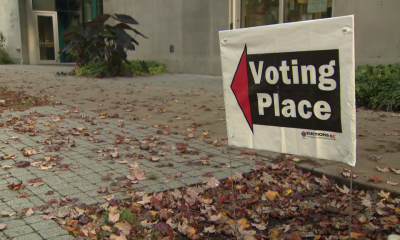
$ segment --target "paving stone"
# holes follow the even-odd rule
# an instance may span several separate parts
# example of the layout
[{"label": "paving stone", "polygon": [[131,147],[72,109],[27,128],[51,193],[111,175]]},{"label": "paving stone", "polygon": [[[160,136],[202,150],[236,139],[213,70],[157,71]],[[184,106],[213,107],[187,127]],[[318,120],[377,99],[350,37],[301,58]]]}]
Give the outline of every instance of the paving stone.
[{"label": "paving stone", "polygon": [[69,235],[64,235],[62,236],[58,236],[54,238],[50,238],[49,240],[74,240],[75,238],[73,236]]},{"label": "paving stone", "polygon": [[30,202],[28,203],[27,203],[16,205],[9,206],[15,211],[18,211],[25,208],[33,208],[36,206],[32,203]]},{"label": "paving stone", "polygon": [[67,188],[59,190],[57,190],[58,193],[63,196],[70,196],[78,193],[82,193],[81,192],[78,188],[71,187],[73,188]]},{"label": "paving stone", "polygon": [[35,196],[32,196],[28,198],[31,203],[32,203],[36,206],[40,206],[46,204],[43,200]]},{"label": "paving stone", "polygon": [[27,224],[22,220],[13,220],[11,221],[10,221],[6,223],[7,225],[7,229],[11,229],[17,227],[19,227]]},{"label": "paving stone", "polygon": [[35,187],[31,186],[27,186],[28,189],[33,193],[37,195],[41,195],[44,194],[49,191],[53,191],[53,189],[46,185],[41,185],[43,186]]},{"label": "paving stone", "polygon": [[39,235],[36,233],[32,233],[24,235],[18,237],[17,240],[42,240],[43,238]]},{"label": "paving stone", "polygon": [[23,204],[27,204],[31,202],[26,198],[14,198],[11,200],[6,202],[7,205],[11,207],[14,206]]},{"label": "paving stone", "polygon": [[98,188],[98,186],[94,184],[88,183],[86,184],[82,184],[76,187],[80,190],[80,191],[85,192],[89,190],[99,189]]},{"label": "paving stone", "polygon": [[174,180],[167,183],[164,183],[164,185],[168,187],[170,189],[180,188],[184,186],[185,186],[185,184],[179,181]]},{"label": "paving stone", "polygon": [[31,227],[27,225],[22,225],[24,226],[19,226],[11,229],[7,229],[3,231],[8,237],[15,237],[28,234],[33,232],[34,231]]},{"label": "paving stone", "polygon": [[28,224],[31,224],[44,221],[49,221],[44,219],[41,216],[37,215],[33,215],[28,217],[27,217],[22,220],[24,221]]},{"label": "paving stone", "polygon": [[199,184],[202,183],[202,179],[201,179],[198,177],[193,177],[189,178],[183,178],[179,180],[187,186],[190,186],[195,184]]},{"label": "paving stone", "polygon": [[58,228],[46,229],[42,230],[38,232],[40,236],[41,236],[45,239],[48,239],[53,238],[58,236],[67,235],[68,235],[68,231],[60,227],[56,227]]},{"label": "paving stone", "polygon": [[2,232],[0,232],[0,239],[3,238],[3,239],[7,239],[7,236]]},{"label": "paving stone", "polygon": [[44,221],[31,224],[29,225],[36,231],[38,231],[46,229],[54,228],[58,228],[59,226],[55,221],[47,220],[48,221]]}]

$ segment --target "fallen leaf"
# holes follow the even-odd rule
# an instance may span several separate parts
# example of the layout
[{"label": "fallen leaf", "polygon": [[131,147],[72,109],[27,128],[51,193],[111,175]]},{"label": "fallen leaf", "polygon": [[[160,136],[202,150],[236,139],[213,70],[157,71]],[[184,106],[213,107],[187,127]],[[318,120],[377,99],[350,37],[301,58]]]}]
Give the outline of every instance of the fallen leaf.
[{"label": "fallen leaf", "polygon": [[7,228],[7,224],[0,223],[0,230],[5,230],[3,229]]},{"label": "fallen leaf", "polygon": [[209,227],[205,227],[203,231],[205,233],[213,233],[217,230],[215,230],[215,226],[213,225]]},{"label": "fallen leaf", "polygon": [[382,178],[381,178],[377,176],[371,176],[367,178],[367,181],[373,181],[375,183],[381,183],[382,182]]},{"label": "fallen leaf", "polygon": [[114,225],[114,227],[118,228],[121,231],[126,235],[129,235],[131,230],[132,230],[132,226],[128,223],[126,221],[124,222],[119,222]]},{"label": "fallen leaf", "polygon": [[102,188],[96,191],[99,193],[104,193],[108,192],[108,187],[103,187],[105,188]]},{"label": "fallen leaf", "polygon": [[263,176],[259,179],[262,180],[265,184],[269,185],[271,183],[276,183],[277,181],[273,179],[271,175],[270,176],[267,172],[263,172]]},{"label": "fallen leaf", "polygon": [[381,192],[378,193],[378,195],[384,198],[389,198],[389,197],[391,193],[389,192],[384,192],[382,189]]},{"label": "fallen leaf", "polygon": [[264,200],[265,202],[266,198],[267,198],[272,201],[273,200],[278,197],[279,197],[279,193],[277,191],[273,191],[269,190],[262,196],[262,200]]},{"label": "fallen leaf", "polygon": [[207,183],[206,186],[208,188],[214,188],[219,186],[220,184],[219,180],[217,178],[213,177],[209,178],[202,183]]},{"label": "fallen leaf", "polygon": [[17,196],[19,198],[26,198],[31,196],[33,194],[29,194],[25,192],[20,192],[22,193]]},{"label": "fallen leaf", "polygon": [[378,166],[376,166],[376,169],[381,172],[390,172],[390,169],[386,166],[382,168]]},{"label": "fallen leaf", "polygon": [[177,178],[182,177],[182,172],[177,172],[179,173],[169,174],[171,175],[166,175],[167,178],[173,179]]},{"label": "fallen leaf", "polygon": [[[364,235],[361,233],[351,232],[350,236],[351,236],[352,239],[357,239],[362,236]],[[346,236],[342,239],[349,239],[349,236]]]},{"label": "fallen leaf", "polygon": [[387,181],[387,184],[394,186],[396,186],[400,185],[400,182],[397,182]]},{"label": "fallen leaf", "polygon": [[122,233],[119,234],[121,235],[118,235],[114,233],[113,233],[110,235],[110,239],[113,240],[127,240],[126,236]]},{"label": "fallen leaf", "polygon": [[400,169],[396,169],[392,168],[390,169],[397,174],[399,174],[400,176]]},{"label": "fallen leaf", "polygon": [[27,212],[25,214],[26,216],[30,216],[34,214],[34,210],[31,208],[29,208]]},{"label": "fallen leaf", "polygon": [[137,180],[142,181],[140,180],[144,180],[146,179],[145,175],[145,171],[139,172],[138,171],[136,168],[134,171],[134,176],[135,176]]},{"label": "fallen leaf", "polygon": [[115,212],[117,208],[117,206],[112,206],[114,207],[110,207],[109,212],[109,216],[108,221],[115,223],[119,221],[120,219],[120,215],[119,211],[118,213],[115,213]]}]

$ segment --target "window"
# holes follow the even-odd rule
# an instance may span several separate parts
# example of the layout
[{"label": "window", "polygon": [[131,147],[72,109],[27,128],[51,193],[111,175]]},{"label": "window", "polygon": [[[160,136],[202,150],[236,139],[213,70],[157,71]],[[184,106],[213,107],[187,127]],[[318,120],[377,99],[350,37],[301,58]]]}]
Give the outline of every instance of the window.
[{"label": "window", "polygon": [[308,20],[318,19],[330,17],[332,16],[332,0],[285,0],[285,17],[284,22],[290,22]]},{"label": "window", "polygon": [[318,19],[332,17],[332,4],[333,0],[240,0],[236,0],[238,5],[240,1],[240,5],[241,15],[240,28],[274,24],[288,22]]},{"label": "window", "polygon": [[280,0],[242,0],[241,13],[242,18],[241,21],[241,27],[250,27],[264,25],[275,24],[279,23],[279,4]]}]

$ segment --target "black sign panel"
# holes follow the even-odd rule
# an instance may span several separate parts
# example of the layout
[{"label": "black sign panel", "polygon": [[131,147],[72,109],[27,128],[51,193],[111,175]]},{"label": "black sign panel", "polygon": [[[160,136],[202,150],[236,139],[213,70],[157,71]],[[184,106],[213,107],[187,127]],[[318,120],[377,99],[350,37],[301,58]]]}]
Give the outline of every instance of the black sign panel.
[{"label": "black sign panel", "polygon": [[304,129],[321,130],[342,133],[340,97],[340,83],[339,50],[328,50],[259,54],[248,55],[245,47],[234,78],[231,87],[251,129],[253,130],[253,124]]}]

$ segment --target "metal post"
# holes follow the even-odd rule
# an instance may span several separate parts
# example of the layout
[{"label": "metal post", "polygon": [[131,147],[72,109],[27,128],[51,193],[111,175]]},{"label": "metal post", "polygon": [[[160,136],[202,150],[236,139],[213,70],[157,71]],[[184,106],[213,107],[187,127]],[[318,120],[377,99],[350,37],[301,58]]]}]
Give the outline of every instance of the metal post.
[{"label": "metal post", "polygon": [[349,240],[353,239],[351,238],[352,226],[352,195],[353,189],[352,185],[353,179],[353,168],[351,167],[350,184],[350,211],[349,218],[350,216],[349,229]]},{"label": "metal post", "polygon": [[239,237],[237,229],[236,211],[236,206],[234,194],[234,190],[233,177],[232,170],[231,153],[231,149],[230,145],[228,149],[229,153],[229,157],[230,171],[231,178],[232,194],[232,200],[234,215],[234,226],[235,234],[237,238]]}]

